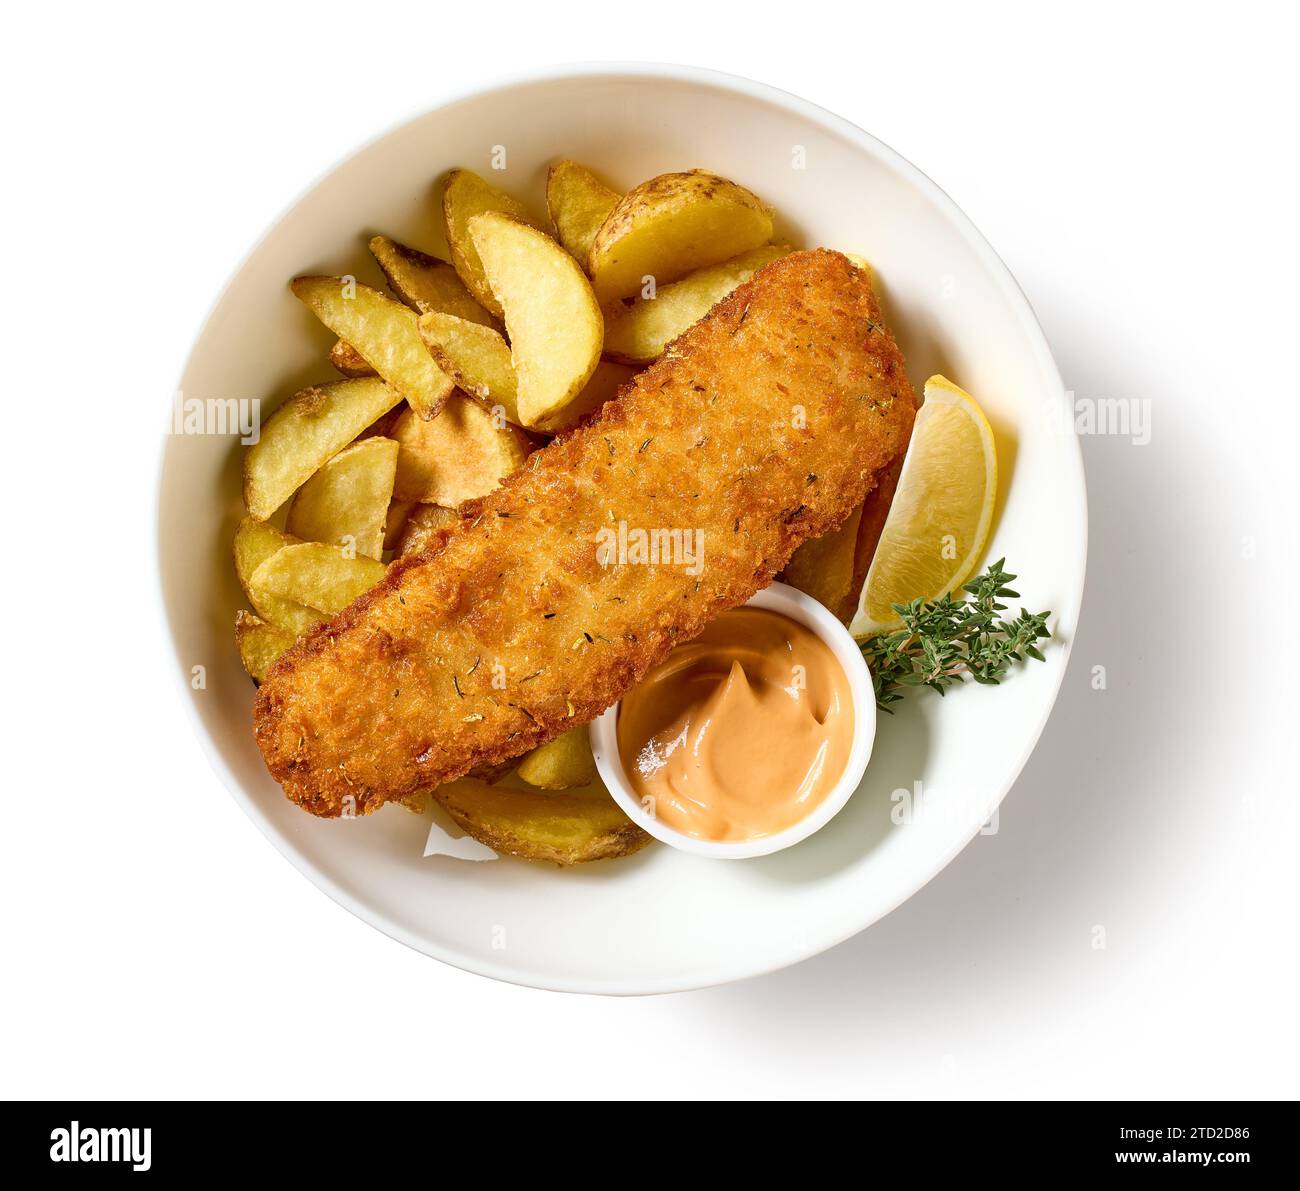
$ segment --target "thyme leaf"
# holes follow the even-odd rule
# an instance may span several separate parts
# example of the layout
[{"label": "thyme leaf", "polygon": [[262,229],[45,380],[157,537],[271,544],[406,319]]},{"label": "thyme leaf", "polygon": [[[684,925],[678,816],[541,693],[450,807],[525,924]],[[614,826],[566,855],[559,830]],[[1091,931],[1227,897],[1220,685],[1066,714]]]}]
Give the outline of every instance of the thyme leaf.
[{"label": "thyme leaf", "polygon": [[987,571],[962,587],[968,598],[945,596],[933,601],[920,600],[892,606],[904,623],[897,631],[870,638],[861,647],[871,670],[878,708],[892,714],[891,704],[902,698],[902,687],[927,686],[943,694],[946,688],[963,682],[968,674],[978,684],[997,685],[1016,662],[1045,659],[1036,642],[1053,636],[1046,623],[1052,612],[1034,614],[1022,609],[1014,618],[1003,618],[1004,598],[1020,598],[1009,585],[1017,577],[1004,570],[1004,559],[990,565]]}]

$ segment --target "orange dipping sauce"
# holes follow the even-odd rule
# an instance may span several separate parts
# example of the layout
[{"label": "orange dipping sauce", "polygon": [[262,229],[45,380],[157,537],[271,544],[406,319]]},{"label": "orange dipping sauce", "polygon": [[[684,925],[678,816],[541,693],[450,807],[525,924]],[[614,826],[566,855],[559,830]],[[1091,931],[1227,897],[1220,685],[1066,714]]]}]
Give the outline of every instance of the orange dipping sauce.
[{"label": "orange dipping sauce", "polygon": [[830,649],[814,632],[784,615],[756,607],[724,611],[694,640],[677,648],[621,700],[616,735],[627,778],[647,811],[689,837],[720,841],[750,840],[776,834],[803,819],[830,793],[845,769],[853,742],[854,712],[848,677]]}]

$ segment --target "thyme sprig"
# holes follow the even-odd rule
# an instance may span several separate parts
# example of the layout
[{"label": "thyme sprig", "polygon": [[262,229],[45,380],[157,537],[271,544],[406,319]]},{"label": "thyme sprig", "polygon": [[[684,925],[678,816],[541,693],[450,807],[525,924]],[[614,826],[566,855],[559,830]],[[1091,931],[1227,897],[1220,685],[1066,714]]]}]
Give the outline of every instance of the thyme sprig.
[{"label": "thyme sprig", "polygon": [[894,606],[904,625],[893,633],[879,635],[863,643],[862,649],[872,673],[878,707],[892,714],[891,704],[902,698],[901,687],[928,686],[943,695],[947,687],[963,682],[967,674],[979,684],[996,685],[1005,677],[1012,664],[1028,658],[1045,660],[1035,642],[1053,636],[1045,624],[1052,612],[1033,614],[1023,610],[1011,620],[998,615],[1007,609],[1001,600],[1020,596],[1007,585],[1018,577],[1005,571],[1005,559],[1000,560],[962,588],[971,598],[942,597],[933,601],[920,600]]}]

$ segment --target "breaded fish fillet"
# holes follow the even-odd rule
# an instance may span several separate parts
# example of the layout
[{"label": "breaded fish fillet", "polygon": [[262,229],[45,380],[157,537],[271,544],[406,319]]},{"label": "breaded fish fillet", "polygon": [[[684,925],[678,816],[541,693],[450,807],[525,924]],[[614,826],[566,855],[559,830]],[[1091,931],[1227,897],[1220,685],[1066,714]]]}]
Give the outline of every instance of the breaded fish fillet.
[{"label": "breaded fish fillet", "polygon": [[395,563],[380,584],[284,654],[261,685],[254,708],[256,736],[270,770],[291,798],[316,815],[361,814],[486,764],[507,760],[599,715],[678,643],[695,637],[710,619],[766,586],[801,542],[835,528],[856,509],[881,472],[906,450],[915,398],[866,276],[837,253],[819,250],[790,255],[764,268],[715,307],[591,421],[542,449],[425,553]]}]

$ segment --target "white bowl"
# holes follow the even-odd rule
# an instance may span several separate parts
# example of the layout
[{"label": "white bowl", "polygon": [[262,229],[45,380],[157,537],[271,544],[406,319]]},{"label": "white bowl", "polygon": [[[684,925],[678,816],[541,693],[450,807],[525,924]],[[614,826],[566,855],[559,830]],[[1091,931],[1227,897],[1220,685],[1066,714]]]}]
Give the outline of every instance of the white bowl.
[{"label": "white bowl", "polygon": [[754,839],[722,841],[692,837],[668,825],[646,810],[626,775],[617,741],[617,723],[621,703],[616,703],[590,724],[589,732],[594,758],[603,783],[627,815],[653,837],[680,850],[715,860],[746,859],[774,854],[803,841],[829,823],[858,789],[870,759],[876,731],[876,707],[872,679],[860,648],[844,625],[825,606],[799,590],[776,581],[750,599],[747,606],[778,612],[814,632],[829,648],[848,678],[854,718],[853,739],[842,777],[809,814],[783,831]]},{"label": "white bowl", "polygon": [[[228,437],[172,436],[165,443],[159,494],[160,583],[179,687],[213,765],[244,809],[289,860],[331,897],[389,935],[433,957],[492,977],[554,989],[612,993],[667,991],[737,979],[791,964],[858,933],[924,885],[972,838],[1009,788],[1041,732],[1063,675],[1082,594],[1087,532],[1082,467],[1061,382],[1033,313],[1005,267],[954,204],[916,169],[863,131],[803,101],[759,84],[695,69],[638,65],[552,69],[450,101],[372,141],[320,180],[275,224],[237,271],[203,327],[180,384],[186,398],[283,398],[303,384],[328,378],[329,335],[287,290],[287,280],[300,273],[347,272],[383,284],[364,243],[377,230],[439,252],[442,241],[432,200],[439,172],[458,165],[478,170],[542,211],[546,165],[562,154],[590,163],[621,187],[670,169],[702,166],[735,178],[777,206],[780,234],[802,245],[829,245],[865,254],[877,267],[886,312],[903,348],[914,385],[941,370],[977,395],[993,422],[1002,454],[1001,506],[988,557],[1007,556],[1033,609],[1052,608],[1061,642],[996,690],[968,687],[949,694],[913,693],[882,722],[865,782],[831,824],[795,849],[742,864],[722,864],[656,845],[631,858],[562,870],[515,860],[480,863],[421,857],[427,824],[397,807],[357,821],[315,820],[290,803],[267,773],[250,731],[251,685],[239,666],[230,626],[243,601],[230,561],[230,540],[240,514],[240,446]],[[491,172],[493,147],[505,146],[508,170]],[[205,690],[189,685],[194,665],[206,666]]]}]

